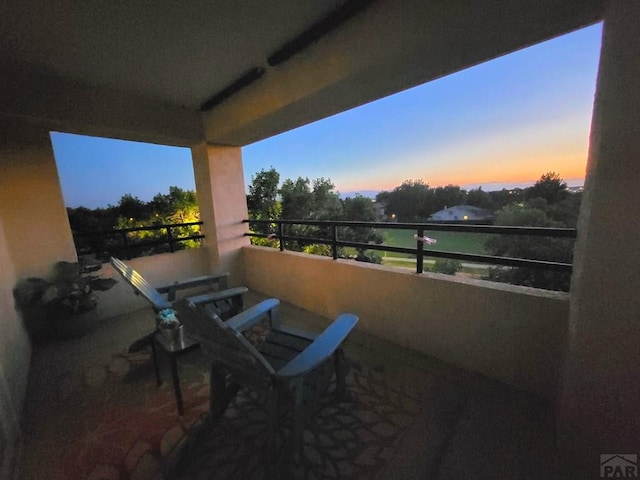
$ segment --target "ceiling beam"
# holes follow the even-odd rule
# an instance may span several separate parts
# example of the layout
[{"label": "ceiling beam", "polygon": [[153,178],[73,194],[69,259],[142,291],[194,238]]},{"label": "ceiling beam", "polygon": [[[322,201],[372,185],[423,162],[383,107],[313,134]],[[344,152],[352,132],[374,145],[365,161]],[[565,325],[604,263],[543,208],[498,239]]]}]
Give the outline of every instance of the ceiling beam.
[{"label": "ceiling beam", "polygon": [[203,129],[200,112],[174,106],[152,99],[113,90],[92,87],[73,81],[49,76],[0,71],[0,115],[18,118],[54,131],[89,135],[178,146],[192,146],[203,140]]}]

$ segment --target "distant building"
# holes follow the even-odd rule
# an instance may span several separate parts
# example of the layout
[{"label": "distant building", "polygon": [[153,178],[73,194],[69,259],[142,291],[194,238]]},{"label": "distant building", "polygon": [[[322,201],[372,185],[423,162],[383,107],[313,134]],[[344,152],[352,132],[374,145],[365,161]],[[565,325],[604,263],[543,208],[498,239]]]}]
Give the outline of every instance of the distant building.
[{"label": "distant building", "polygon": [[435,213],[429,217],[429,220],[434,221],[493,221],[495,217],[492,211],[469,205],[459,205],[446,208]]}]

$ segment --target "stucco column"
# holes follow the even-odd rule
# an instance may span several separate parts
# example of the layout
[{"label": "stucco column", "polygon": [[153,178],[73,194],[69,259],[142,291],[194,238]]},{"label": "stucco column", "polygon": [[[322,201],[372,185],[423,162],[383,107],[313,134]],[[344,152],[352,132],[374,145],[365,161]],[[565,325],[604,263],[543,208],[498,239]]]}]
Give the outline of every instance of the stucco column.
[{"label": "stucco column", "polygon": [[248,218],[241,151],[240,147],[222,146],[202,143],[192,148],[192,154],[197,196],[205,239],[204,243],[209,251],[210,270],[228,270],[232,273],[231,284],[242,283],[244,277],[240,255],[242,247],[249,244],[249,238],[242,235],[249,230],[247,224],[243,224],[242,220]]},{"label": "stucco column", "polygon": [[0,216],[3,222],[9,251],[18,277],[47,274],[56,261],[76,261],[76,254],[51,143],[49,131],[10,119],[0,118],[0,164],[2,168],[0,175]]},{"label": "stucco column", "polygon": [[12,469],[19,450],[18,446],[21,439],[20,430],[20,418],[27,386],[27,382],[31,353],[31,346],[28,335],[20,318],[14,306],[14,301],[12,292],[17,280],[10,255],[1,216],[0,219],[0,329],[1,333],[0,338],[0,443],[3,447],[0,451],[0,478],[12,478]]},{"label": "stucco column", "polygon": [[578,229],[570,309],[568,342],[558,408],[558,423],[559,445],[590,466],[592,478],[598,478],[599,454],[640,453],[640,217],[636,212],[640,191],[640,2],[630,0],[608,1],[604,17],[603,40],[592,125],[585,192]]}]

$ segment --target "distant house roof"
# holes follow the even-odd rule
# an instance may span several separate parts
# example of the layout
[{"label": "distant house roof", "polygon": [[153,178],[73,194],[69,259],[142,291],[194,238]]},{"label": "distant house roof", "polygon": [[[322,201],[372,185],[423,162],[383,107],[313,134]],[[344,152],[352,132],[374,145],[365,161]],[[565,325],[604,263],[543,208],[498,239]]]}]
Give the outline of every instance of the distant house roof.
[{"label": "distant house roof", "polygon": [[492,220],[495,218],[492,211],[469,205],[459,205],[446,208],[435,213],[429,217],[429,220],[438,221],[481,221],[485,220],[487,221]]}]

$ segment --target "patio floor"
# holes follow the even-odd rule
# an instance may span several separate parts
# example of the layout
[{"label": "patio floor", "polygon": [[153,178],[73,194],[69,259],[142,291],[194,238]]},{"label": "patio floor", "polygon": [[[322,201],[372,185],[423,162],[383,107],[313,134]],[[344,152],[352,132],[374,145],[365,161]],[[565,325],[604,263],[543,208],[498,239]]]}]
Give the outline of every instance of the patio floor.
[{"label": "patio floor", "polygon": [[[198,349],[178,359],[186,414],[178,417],[166,361],[162,366],[163,385],[157,388],[149,352],[126,353],[127,346],[153,326],[153,313],[148,309],[104,321],[97,330],[83,338],[39,345],[34,349],[23,422],[24,442],[20,478],[27,480],[101,480],[270,479],[265,444],[266,418],[260,400],[250,391],[242,389],[221,420],[214,423],[205,422],[208,405],[208,376],[206,363]],[[534,397],[428,357],[404,350],[356,330],[347,342],[346,351],[350,366],[347,381],[349,396],[337,403],[329,396],[305,430],[303,459],[290,470],[292,478],[390,479],[531,478],[562,478],[553,444],[552,416],[545,403]],[[285,303],[281,306],[283,322],[316,330],[328,321]],[[245,301],[249,306],[264,297],[251,292]]]}]

